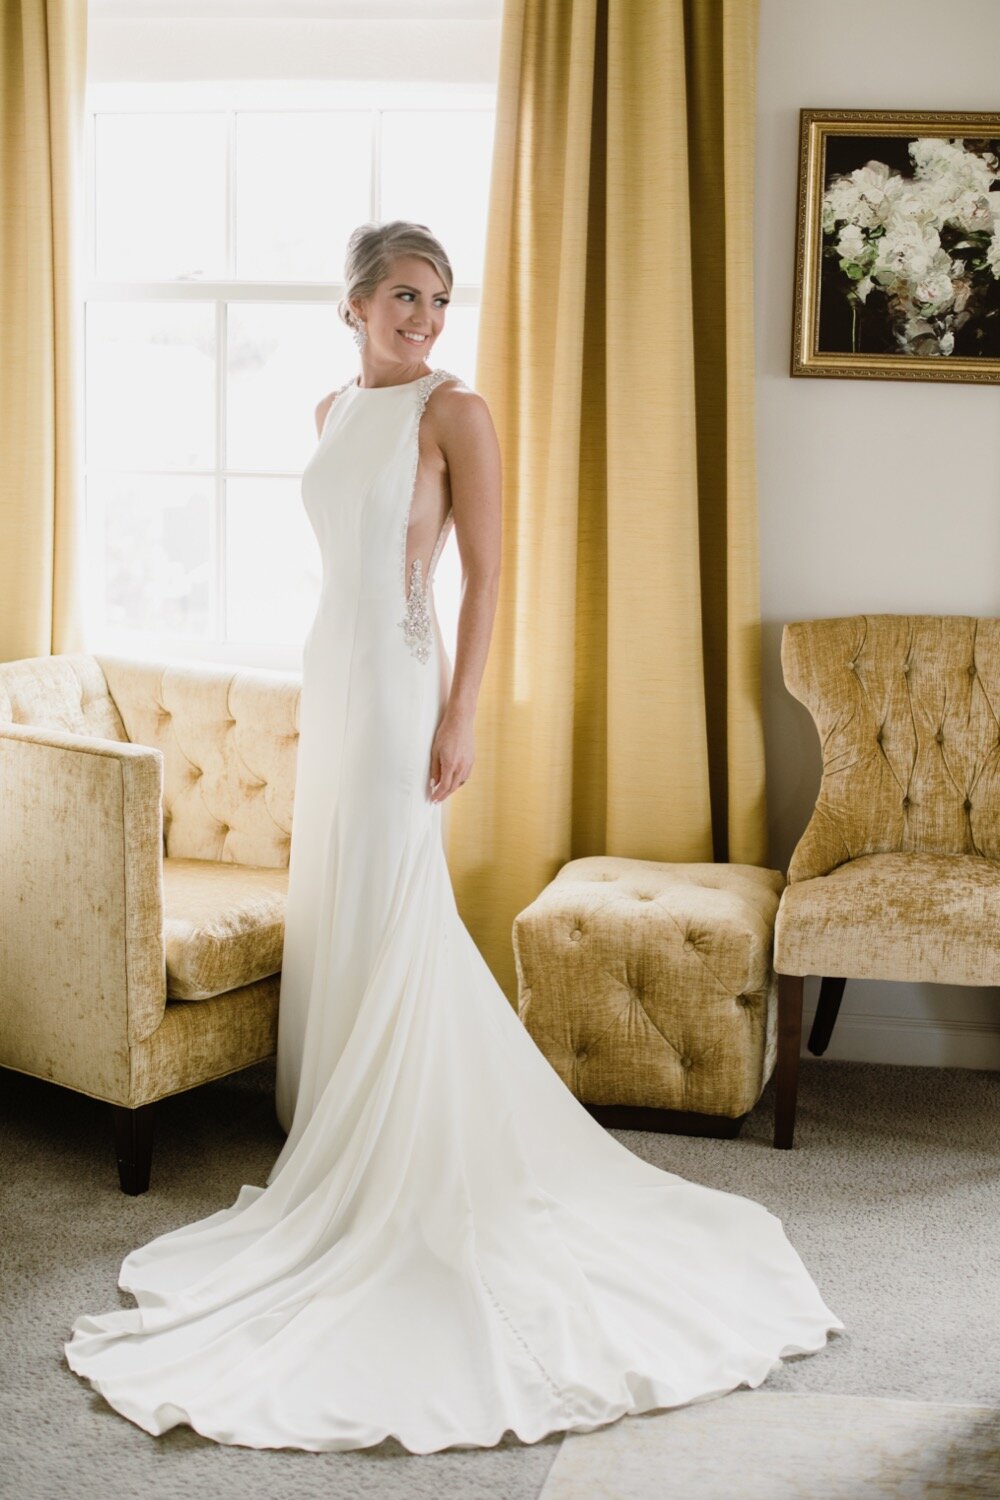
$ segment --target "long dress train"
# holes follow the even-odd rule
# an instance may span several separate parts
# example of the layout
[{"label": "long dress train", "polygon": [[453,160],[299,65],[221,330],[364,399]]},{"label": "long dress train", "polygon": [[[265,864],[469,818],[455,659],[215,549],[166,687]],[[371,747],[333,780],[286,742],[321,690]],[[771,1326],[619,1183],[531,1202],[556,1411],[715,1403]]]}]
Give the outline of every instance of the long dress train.
[{"label": "long dress train", "polygon": [[118,1282],[138,1307],[76,1318],[65,1357],[117,1410],[154,1435],[182,1423],[223,1444],[327,1450],[368,1447],[391,1435],[412,1452],[494,1445],[508,1429],[529,1444],[558,1430],[589,1430],[627,1414],[691,1402],[762,1382],[782,1356],[818,1350],[842,1324],[827,1307],[776,1217],[753,1200],[694,1184],[642,1161],[602,1128],[566,1088],[520,1022],[464,926],[454,900],[442,839],[442,804],[429,800],[430,750],[451,678],[429,591],[450,513],[427,559],[406,566],[408,525],[418,467],[420,418],[433,389],[454,376],[440,369],[400,386],[340,388],[301,486],[324,561],[324,588],[305,648],[279,1029],[277,1111],[289,1134],[263,1186],[245,1184],[231,1206],[162,1235],[124,1257]]}]

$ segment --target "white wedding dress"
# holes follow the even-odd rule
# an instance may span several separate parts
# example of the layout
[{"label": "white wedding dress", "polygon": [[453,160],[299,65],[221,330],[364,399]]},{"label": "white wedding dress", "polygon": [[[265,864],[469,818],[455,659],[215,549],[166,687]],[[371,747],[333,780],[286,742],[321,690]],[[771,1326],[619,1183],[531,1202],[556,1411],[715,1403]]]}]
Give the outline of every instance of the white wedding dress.
[{"label": "white wedding dress", "polygon": [[752,1200],[694,1184],[642,1161],[602,1128],[564,1085],[524,1028],[462,923],[454,900],[442,839],[442,804],[430,801],[430,749],[451,678],[429,589],[451,516],[407,577],[407,532],[418,469],[420,418],[433,388],[455,377],[440,369],[400,386],[340,388],[301,485],[323,556],[324,588],[305,649],[279,1029],[277,1110],[289,1134],[264,1186],[244,1185],[231,1206],[164,1234],[124,1257],[118,1283],[139,1306],[76,1318],[65,1357],[117,1410],[153,1435],[182,1423],[223,1444],[320,1450],[364,1448],[392,1436],[414,1453],[495,1444],[508,1429],[529,1444],[556,1430],[589,1430],[626,1414],[673,1406],[761,1383],[783,1355],[817,1350],[842,1324],[827,1307],[776,1217]]}]

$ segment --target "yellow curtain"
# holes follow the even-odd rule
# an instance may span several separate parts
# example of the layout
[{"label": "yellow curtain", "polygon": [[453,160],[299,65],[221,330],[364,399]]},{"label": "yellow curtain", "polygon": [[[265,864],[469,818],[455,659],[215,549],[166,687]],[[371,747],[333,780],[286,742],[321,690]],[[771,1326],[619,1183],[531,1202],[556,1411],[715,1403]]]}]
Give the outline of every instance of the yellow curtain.
[{"label": "yellow curtain", "polygon": [[0,660],[84,649],[83,560],[83,501],[80,489],[78,417],[81,349],[78,247],[82,237],[82,145],[86,80],[87,0],[4,0],[0,33],[0,319],[3,352],[0,375]]},{"label": "yellow curtain", "polygon": [[477,710],[474,773],[447,805],[446,846],[460,912],[511,1002],[517,1002],[510,924],[567,859],[598,853],[671,861],[767,862],[760,658],[751,303],[756,0],[505,0],[476,384],[494,413],[505,470],[502,580],[494,634]]}]

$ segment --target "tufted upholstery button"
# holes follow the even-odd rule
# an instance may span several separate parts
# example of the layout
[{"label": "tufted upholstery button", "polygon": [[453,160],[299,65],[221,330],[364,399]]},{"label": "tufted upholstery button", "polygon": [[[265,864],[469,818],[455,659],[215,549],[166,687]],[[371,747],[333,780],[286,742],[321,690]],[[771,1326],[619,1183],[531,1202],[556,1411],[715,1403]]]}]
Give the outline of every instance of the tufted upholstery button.
[{"label": "tufted upholstery button", "polygon": [[680,1064],[683,1069],[688,1070],[693,1066],[693,1060],[687,1056],[682,1056],[680,1059]]},{"label": "tufted upholstery button", "polygon": [[883,732],[880,728],[876,735],[876,742],[881,745],[884,739]]},{"label": "tufted upholstery button", "polygon": [[963,805],[964,810],[968,812],[972,809],[972,804],[970,798],[965,798]]},{"label": "tufted upholstery button", "polygon": [[581,930],[578,928],[574,928],[570,934],[571,939],[578,940],[581,936]]},{"label": "tufted upholstery button", "polygon": [[908,662],[903,664],[902,669],[903,674],[905,675],[909,674],[910,670],[910,663]]},{"label": "tufted upholstery button", "polygon": [[977,673],[977,669],[974,662],[969,665],[968,670],[968,674],[970,677],[975,677]]},{"label": "tufted upholstery button", "polygon": [[905,807],[909,807],[911,804],[911,800],[909,796],[905,795],[902,800],[902,805]]},{"label": "tufted upholstery button", "polygon": [[938,744],[942,744],[944,740],[943,732],[940,730],[935,734],[935,739]]},{"label": "tufted upholstery button", "polygon": [[855,671],[857,670],[857,663],[853,660],[849,660],[846,665],[848,670]]},{"label": "tufted upholstery button", "polygon": [[223,836],[230,832],[229,825],[224,824],[220,824],[220,832]]},{"label": "tufted upholstery button", "polygon": [[580,1049],[576,1055],[578,1060],[582,1061],[586,1060],[588,1055],[586,1049]]}]

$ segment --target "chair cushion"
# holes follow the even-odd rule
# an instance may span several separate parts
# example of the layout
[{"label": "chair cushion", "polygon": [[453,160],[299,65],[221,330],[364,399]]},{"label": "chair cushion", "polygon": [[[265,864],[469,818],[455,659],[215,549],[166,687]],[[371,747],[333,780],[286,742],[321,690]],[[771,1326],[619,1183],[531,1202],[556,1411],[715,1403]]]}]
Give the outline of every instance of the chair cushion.
[{"label": "chair cushion", "polygon": [[825,875],[787,885],[782,895],[775,924],[775,967],[778,973],[980,985],[1000,984],[1000,862],[974,855],[897,852],[862,856],[841,865]]},{"label": "chair cushion", "polygon": [[167,994],[172,999],[201,1000],[256,982],[281,970],[288,867],[257,867],[195,858],[165,857],[163,861]]}]

